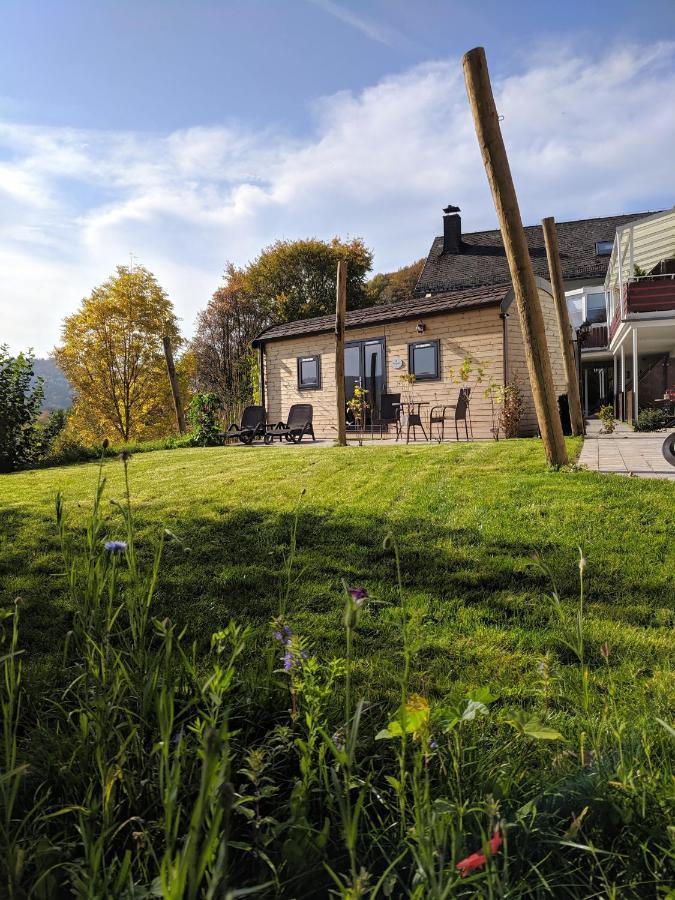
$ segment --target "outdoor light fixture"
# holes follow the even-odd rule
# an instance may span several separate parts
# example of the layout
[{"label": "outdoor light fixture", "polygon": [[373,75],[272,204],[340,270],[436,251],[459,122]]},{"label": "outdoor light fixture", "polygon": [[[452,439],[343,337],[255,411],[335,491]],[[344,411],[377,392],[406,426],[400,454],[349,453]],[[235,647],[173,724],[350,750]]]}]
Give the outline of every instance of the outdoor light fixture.
[{"label": "outdoor light fixture", "polygon": [[423,334],[425,331],[426,327],[423,321],[420,320],[417,324],[416,329],[416,330],[418,334]]}]

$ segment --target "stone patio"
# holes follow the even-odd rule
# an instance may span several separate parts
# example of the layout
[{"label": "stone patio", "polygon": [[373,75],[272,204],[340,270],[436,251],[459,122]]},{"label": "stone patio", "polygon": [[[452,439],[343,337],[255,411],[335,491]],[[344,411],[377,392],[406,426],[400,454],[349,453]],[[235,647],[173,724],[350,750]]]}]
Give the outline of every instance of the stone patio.
[{"label": "stone patio", "polygon": [[631,427],[623,423],[616,423],[616,431],[610,435],[600,434],[601,422],[597,419],[590,419],[587,423],[587,435],[578,462],[595,471],[624,474],[637,477],[675,480],[675,467],[668,464],[662,454],[661,447],[668,432],[642,433],[634,432]]}]

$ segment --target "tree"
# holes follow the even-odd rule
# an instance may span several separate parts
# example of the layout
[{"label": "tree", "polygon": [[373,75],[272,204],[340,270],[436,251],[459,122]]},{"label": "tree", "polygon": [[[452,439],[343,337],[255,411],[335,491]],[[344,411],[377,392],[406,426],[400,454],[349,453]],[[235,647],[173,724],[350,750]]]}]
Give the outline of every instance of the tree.
[{"label": "tree", "polygon": [[278,241],[265,249],[245,270],[246,290],[255,300],[261,313],[277,323],[334,313],[335,307],[336,273],[338,259],[344,259],[348,262],[347,309],[356,309],[371,305],[366,288],[366,276],[372,267],[372,253],[359,238],[344,242],[336,237],[329,242],[313,239],[290,241]]},{"label": "tree", "polygon": [[33,459],[35,429],[43,398],[42,379],[34,380],[33,358],[29,350],[28,354],[20,353],[17,357],[10,356],[8,345],[0,345],[0,473],[13,471],[29,463]]},{"label": "tree", "polygon": [[77,396],[69,426],[87,439],[99,439],[112,433],[124,442],[163,435],[174,431],[174,418],[162,342],[163,335],[169,336],[175,350],[182,345],[172,304],[152,274],[146,268],[118,266],[116,274],[83,299],[80,310],[65,319],[62,332],[62,345],[53,352],[56,360],[76,392]]},{"label": "tree", "polygon": [[191,349],[194,356],[196,386],[199,391],[218,394],[225,417],[231,421],[238,418],[242,407],[251,399],[254,389],[255,356],[250,348],[251,341],[269,322],[269,314],[248,291],[246,272],[228,263],[225,274],[225,284],[216,290],[206,308],[198,316],[195,336],[191,344]]},{"label": "tree", "polygon": [[366,287],[370,303],[375,304],[384,304],[401,301],[412,295],[426,260],[423,258],[390,273],[378,273],[368,282]]}]

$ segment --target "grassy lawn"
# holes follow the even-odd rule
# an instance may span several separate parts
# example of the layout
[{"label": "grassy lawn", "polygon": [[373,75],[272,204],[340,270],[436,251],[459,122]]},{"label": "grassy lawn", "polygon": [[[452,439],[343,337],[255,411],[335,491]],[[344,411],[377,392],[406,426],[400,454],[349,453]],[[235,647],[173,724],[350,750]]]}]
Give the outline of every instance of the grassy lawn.
[{"label": "grassy lawn", "polygon": [[[156,542],[162,526],[174,532],[189,549],[189,553],[170,543],[164,558],[156,612],[188,625],[191,636],[205,641],[231,617],[264,627],[277,612],[294,511],[304,488],[299,520],[293,590],[287,613],[299,630],[315,641],[321,654],[341,654],[342,579],[364,586],[381,601],[392,601],[396,590],[392,553],[383,551],[382,538],[391,529],[401,546],[403,579],[418,626],[417,677],[426,690],[443,690],[453,683],[497,683],[509,691],[526,692],[540,654],[548,648],[549,581],[532,563],[532,552],[539,552],[551,569],[564,599],[578,595],[578,545],[588,559],[587,627],[591,646],[597,650],[606,639],[622,660],[649,662],[667,650],[673,622],[673,488],[669,484],[588,473],[546,473],[539,444],[525,440],[449,447],[252,448],[194,449],[139,455],[130,464],[132,491],[142,543]],[[94,490],[98,466],[87,464],[0,477],[0,576],[4,603],[19,595],[28,603],[23,625],[30,638],[30,655],[48,657],[71,623],[54,520],[54,495],[61,490],[71,525],[84,527]],[[387,691],[396,669],[396,628],[384,607],[373,606],[363,621],[356,645],[363,691]],[[107,498],[123,498],[122,465],[106,460]],[[110,506],[110,537],[119,532],[120,516]]]},{"label": "grassy lawn", "polygon": [[[503,719],[448,740],[448,759],[433,776],[434,790],[451,805],[426,828],[419,818],[423,803],[414,799],[415,819],[399,833],[400,797],[385,816],[378,805],[397,782],[384,783],[366,800],[360,858],[375,878],[387,874],[384,860],[401,860],[391,896],[655,896],[664,806],[668,767],[667,740],[655,717],[667,718],[672,695],[672,655],[675,492],[671,483],[578,471],[547,472],[540,443],[532,439],[451,446],[314,448],[306,447],[184,449],[138,455],[128,463],[139,554],[147,565],[164,527],[177,537],[166,542],[151,615],[185,628],[197,668],[210,665],[210,638],[232,619],[253,629],[238,665],[244,686],[237,704],[242,773],[259,788],[245,741],[277,759],[281,742],[291,740],[283,676],[270,679],[271,621],[281,612],[316,660],[345,656],[343,581],[366,588],[370,598],[353,633],[352,696],[367,701],[362,728],[363,785],[377,782],[380,762],[394,757],[372,737],[390,719],[401,697],[402,622],[409,621],[411,664],[409,690],[441,706],[478,688],[491,688],[496,710],[533,709],[568,737],[564,749],[511,734]],[[81,546],[98,475],[95,463],[0,476],[0,598],[5,608],[21,596],[21,633],[29,711],[72,679],[72,669],[64,671],[64,642],[75,621],[53,512],[56,492],[64,497],[69,542]],[[275,771],[283,795],[293,781],[292,753],[308,754],[320,777],[301,776],[306,805],[280,826],[279,800],[272,805],[275,825],[259,826],[251,851],[260,865],[240,864],[238,886],[263,883],[273,868],[276,895],[327,896],[323,858],[341,860],[337,821],[344,813],[331,784],[317,729],[285,749]],[[480,822],[480,814],[496,821],[495,802],[512,832],[511,873],[491,871],[472,888],[456,875],[453,859]],[[569,646],[579,598],[579,546],[585,556],[584,657],[595,694],[584,712],[580,707],[579,664]],[[111,501],[124,498],[124,468],[119,461],[105,461],[105,538],[124,538],[122,513]],[[585,805],[600,857],[555,844]],[[431,889],[439,847],[423,852],[421,833],[435,833],[453,822],[443,889]],[[524,825],[523,806],[550,788],[558,818],[553,825]],[[54,792],[65,765],[36,711],[34,747],[54,756]],[[340,677],[322,700],[321,715],[339,721],[344,685]],[[383,541],[390,531],[400,549],[402,585],[409,618],[402,621],[394,553]],[[379,896],[383,884],[356,892],[353,859],[351,881],[345,876],[341,897]],[[575,788],[575,806],[560,801],[560,784],[584,777],[594,785]],[[410,740],[421,766],[430,766],[430,752],[419,735]],[[564,626],[553,611],[551,576],[561,599]],[[60,832],[58,839],[78,861],[77,840]],[[133,877],[152,879],[152,864],[140,864]],[[77,876],[93,880],[89,853]],[[318,836],[332,821],[327,851]],[[424,767],[409,776],[412,797]],[[297,549],[289,551],[297,511]],[[80,802],[64,789],[63,805]],[[580,442],[569,440],[570,455],[578,453]],[[551,577],[532,559],[539,553]],[[423,870],[425,889],[413,892]],[[105,879],[101,891],[118,895]],[[144,774],[140,795],[153,781]]]}]

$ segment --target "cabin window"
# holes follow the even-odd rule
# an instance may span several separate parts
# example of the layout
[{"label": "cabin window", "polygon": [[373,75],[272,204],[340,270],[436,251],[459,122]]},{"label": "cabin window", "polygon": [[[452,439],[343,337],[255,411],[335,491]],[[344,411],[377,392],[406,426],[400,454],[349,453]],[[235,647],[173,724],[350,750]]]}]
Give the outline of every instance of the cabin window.
[{"label": "cabin window", "polygon": [[586,297],[586,320],[590,323],[602,323],[607,322],[605,300],[605,294],[604,293],[589,293]]},{"label": "cabin window", "polygon": [[320,389],[321,385],[321,368],[319,355],[297,357],[297,364],[298,390]]},{"label": "cabin window", "polygon": [[415,376],[416,380],[431,380],[440,378],[440,347],[438,339],[431,341],[419,341],[408,344],[409,366],[409,373]]},{"label": "cabin window", "polygon": [[596,256],[611,256],[614,242],[612,241],[597,241],[595,245],[596,251]]}]

